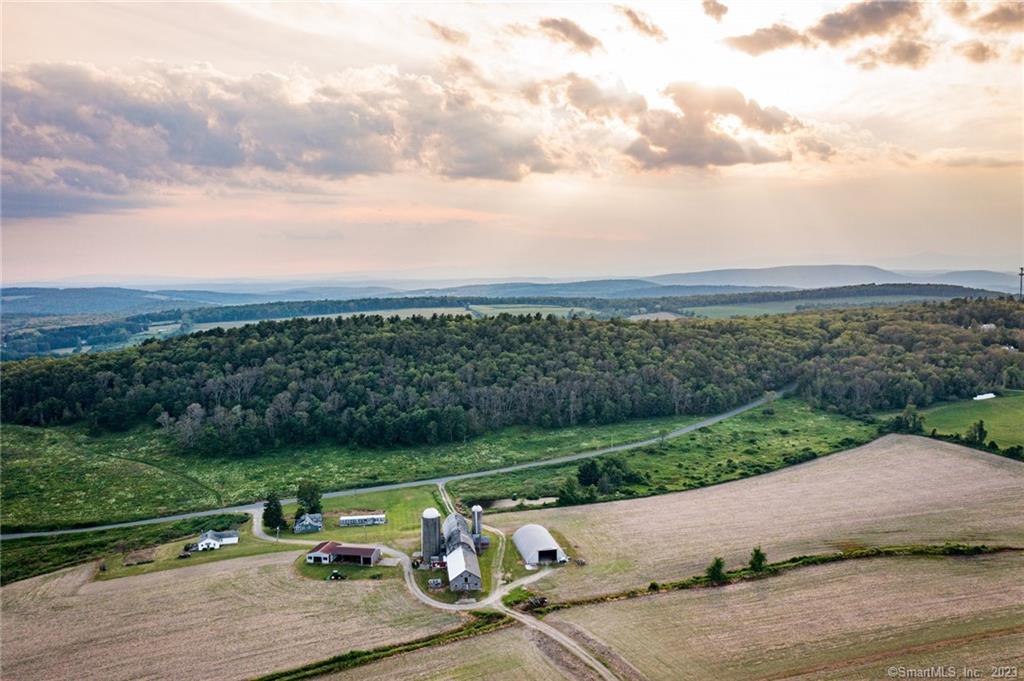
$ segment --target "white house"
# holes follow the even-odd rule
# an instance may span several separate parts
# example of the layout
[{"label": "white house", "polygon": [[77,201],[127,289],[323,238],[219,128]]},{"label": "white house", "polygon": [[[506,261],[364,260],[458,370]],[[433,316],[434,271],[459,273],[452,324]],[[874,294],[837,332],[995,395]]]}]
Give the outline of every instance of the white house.
[{"label": "white house", "polygon": [[225,545],[236,544],[239,542],[239,533],[236,531],[225,531],[219,532],[211,530],[203,533],[197,542],[197,550],[201,551],[218,549]]}]

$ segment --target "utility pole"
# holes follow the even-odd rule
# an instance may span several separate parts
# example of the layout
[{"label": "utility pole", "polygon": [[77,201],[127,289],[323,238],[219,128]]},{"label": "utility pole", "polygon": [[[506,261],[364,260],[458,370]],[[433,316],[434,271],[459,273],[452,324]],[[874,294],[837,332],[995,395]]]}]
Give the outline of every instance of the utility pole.
[{"label": "utility pole", "polygon": [[1019,276],[1020,280],[1019,289],[1019,296],[1018,298],[1019,302],[1024,302],[1024,266],[1021,266]]}]

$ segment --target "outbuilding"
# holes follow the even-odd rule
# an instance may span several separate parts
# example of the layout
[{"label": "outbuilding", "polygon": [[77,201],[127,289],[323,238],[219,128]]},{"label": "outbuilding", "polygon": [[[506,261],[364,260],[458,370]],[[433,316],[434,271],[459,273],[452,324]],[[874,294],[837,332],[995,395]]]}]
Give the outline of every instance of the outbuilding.
[{"label": "outbuilding", "polygon": [[339,516],[339,526],[345,527],[352,526],[365,526],[386,524],[386,514],[383,512],[346,515]]},{"label": "outbuilding", "polygon": [[200,551],[220,549],[224,545],[238,544],[239,540],[239,533],[233,530],[227,531],[216,531],[210,530],[200,535],[199,539],[196,543],[196,550]]},{"label": "outbuilding", "polygon": [[534,524],[528,524],[519,528],[513,535],[513,542],[526,564],[531,565],[536,565],[544,563],[562,563],[567,562],[568,558],[563,550],[545,527]]},{"label": "outbuilding", "polygon": [[456,592],[471,591],[480,591],[482,587],[482,577],[477,555],[470,549],[464,546],[460,546],[448,554],[446,567],[450,591]]},{"label": "outbuilding", "polygon": [[313,564],[346,563],[368,566],[376,565],[381,557],[380,548],[375,547],[347,545],[332,541],[325,541],[315,546],[311,551],[306,554],[306,563]]}]

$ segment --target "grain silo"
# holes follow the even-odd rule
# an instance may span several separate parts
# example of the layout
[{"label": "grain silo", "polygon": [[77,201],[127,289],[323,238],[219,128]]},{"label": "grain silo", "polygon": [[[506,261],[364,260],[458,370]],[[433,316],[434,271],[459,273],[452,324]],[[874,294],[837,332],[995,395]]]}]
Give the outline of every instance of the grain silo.
[{"label": "grain silo", "polygon": [[474,505],[471,510],[472,514],[472,532],[474,536],[479,536],[483,534],[482,516],[483,510],[480,505]]},{"label": "grain silo", "polygon": [[421,547],[424,561],[430,561],[432,557],[436,557],[442,555],[441,519],[440,514],[435,508],[431,507],[423,510],[421,521]]}]

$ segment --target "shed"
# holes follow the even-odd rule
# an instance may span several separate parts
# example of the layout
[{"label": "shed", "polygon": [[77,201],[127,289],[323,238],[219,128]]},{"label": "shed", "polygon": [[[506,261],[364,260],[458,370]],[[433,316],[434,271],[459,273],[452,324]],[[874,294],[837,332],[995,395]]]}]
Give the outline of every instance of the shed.
[{"label": "shed", "polygon": [[339,526],[345,527],[348,526],[361,526],[386,524],[386,514],[382,512],[345,515],[339,516]]},{"label": "shed", "polygon": [[377,565],[381,557],[380,548],[376,547],[347,545],[332,541],[326,541],[319,544],[306,554],[306,562],[311,564],[350,563],[367,566]]},{"label": "shed", "polygon": [[513,534],[513,542],[526,564],[533,565],[556,562],[563,563],[569,559],[545,527],[534,524],[529,524],[521,527]]},{"label": "shed", "polygon": [[305,514],[296,520],[293,529],[293,533],[305,533],[318,532],[323,529],[323,516],[319,513],[313,514]]},{"label": "shed", "polygon": [[215,531],[211,530],[201,534],[196,544],[196,550],[200,551],[209,550],[215,550],[220,548],[224,545],[237,544],[239,541],[239,533],[233,530],[225,531]]}]

